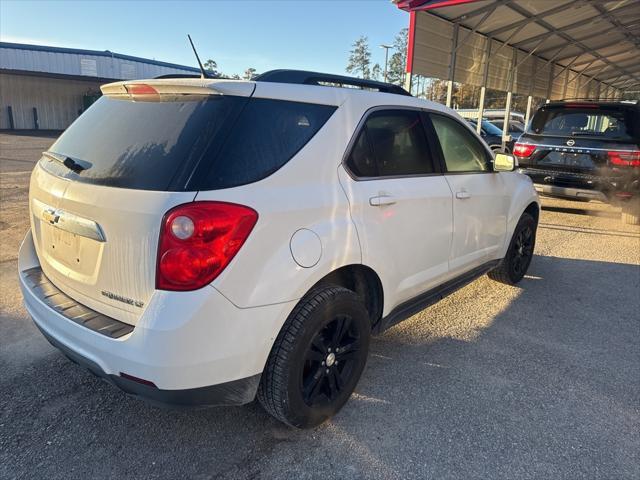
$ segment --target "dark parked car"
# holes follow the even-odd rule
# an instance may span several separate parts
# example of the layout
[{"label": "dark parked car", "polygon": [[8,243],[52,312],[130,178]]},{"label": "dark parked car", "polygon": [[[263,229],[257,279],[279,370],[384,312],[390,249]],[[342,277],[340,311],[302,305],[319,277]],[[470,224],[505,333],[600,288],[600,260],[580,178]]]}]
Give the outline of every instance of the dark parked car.
[{"label": "dark parked car", "polygon": [[[525,130],[525,127],[523,123],[513,120],[509,121],[509,129],[508,133],[512,136],[513,139],[517,140]],[[503,128],[504,120],[502,119],[493,119],[489,122],[497,127],[501,132]]]},{"label": "dark parked car", "polygon": [[547,103],[537,111],[528,128],[515,145],[514,153],[523,172],[531,177],[538,191],[543,194],[580,200],[597,200],[622,206],[624,223],[640,224],[640,106],[637,101],[600,102],[596,101],[569,101]]},{"label": "dark parked car", "polygon": [[[498,128],[488,120],[483,119],[481,125],[481,131],[480,133],[483,140],[488,144],[492,151],[499,153],[512,153],[515,141],[514,141],[512,136],[507,142],[504,151],[502,149],[502,130]],[[475,120],[466,119],[475,130],[477,125]]]}]

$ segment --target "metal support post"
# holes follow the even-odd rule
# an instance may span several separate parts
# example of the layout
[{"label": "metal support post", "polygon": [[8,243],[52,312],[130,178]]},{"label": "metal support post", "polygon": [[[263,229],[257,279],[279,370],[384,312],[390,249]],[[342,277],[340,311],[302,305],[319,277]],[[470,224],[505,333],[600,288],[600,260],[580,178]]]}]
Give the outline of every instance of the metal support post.
[{"label": "metal support post", "polygon": [[458,23],[454,24],[451,52],[451,57],[450,62],[447,89],[446,106],[451,108],[452,95],[453,91],[453,84],[455,72],[456,58],[458,37],[459,31],[459,25]]}]

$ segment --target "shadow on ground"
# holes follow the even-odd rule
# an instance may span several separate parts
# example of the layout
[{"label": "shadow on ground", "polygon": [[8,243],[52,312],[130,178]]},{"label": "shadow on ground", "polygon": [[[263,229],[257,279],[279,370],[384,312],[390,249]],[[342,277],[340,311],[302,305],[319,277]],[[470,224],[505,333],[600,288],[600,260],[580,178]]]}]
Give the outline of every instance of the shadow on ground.
[{"label": "shadow on ground", "polygon": [[[469,286],[445,301],[454,302],[460,315],[443,317],[438,304],[373,340],[369,363],[355,395],[335,419],[313,431],[293,431],[272,420],[255,403],[244,407],[181,411],[164,410],[130,398],[75,365],[34,336],[33,341],[45,352],[37,359],[16,369],[10,351],[30,344],[24,342],[5,348],[0,357],[4,373],[0,385],[0,477],[6,478],[38,476],[52,478],[275,478],[617,478],[639,478],[640,351],[638,347],[640,271],[635,265],[536,256],[529,276],[516,289],[480,279],[480,289]],[[507,297],[506,307],[482,321],[467,307],[481,291],[488,302]]]},{"label": "shadow on ground", "polygon": [[555,206],[547,205],[543,204],[542,209],[552,212],[578,215],[582,215],[606,218],[616,219],[620,218],[620,213],[615,211],[594,209]]}]

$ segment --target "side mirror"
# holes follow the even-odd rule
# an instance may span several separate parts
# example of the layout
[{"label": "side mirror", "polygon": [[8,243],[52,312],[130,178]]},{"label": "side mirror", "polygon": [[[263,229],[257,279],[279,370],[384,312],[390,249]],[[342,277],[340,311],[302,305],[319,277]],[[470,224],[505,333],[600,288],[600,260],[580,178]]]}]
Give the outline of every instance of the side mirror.
[{"label": "side mirror", "polygon": [[508,154],[500,153],[496,153],[494,161],[494,171],[512,171],[516,169],[517,163],[514,156]]}]

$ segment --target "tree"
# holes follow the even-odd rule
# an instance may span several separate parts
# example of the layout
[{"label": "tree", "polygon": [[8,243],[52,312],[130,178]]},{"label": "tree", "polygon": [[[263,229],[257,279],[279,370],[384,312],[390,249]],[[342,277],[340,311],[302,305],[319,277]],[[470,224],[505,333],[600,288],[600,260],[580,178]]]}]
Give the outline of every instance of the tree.
[{"label": "tree", "polygon": [[355,41],[350,52],[348,63],[346,70],[347,72],[365,79],[370,79],[370,63],[371,53],[368,44],[368,39],[366,36],[362,36]]},{"label": "tree", "polygon": [[256,74],[256,69],[251,67],[245,70],[243,77],[244,80],[251,80]]},{"label": "tree", "polygon": [[423,88],[424,96],[426,99],[440,103],[445,103],[446,99],[447,85],[447,81],[433,78],[429,79],[425,79],[425,83]]},{"label": "tree", "polygon": [[403,85],[404,83],[406,72],[407,44],[408,45],[408,28],[404,28],[399,31],[394,40],[393,46],[394,52],[391,56],[389,63],[387,77],[387,81],[394,84]]},{"label": "tree", "polygon": [[215,77],[219,76],[219,72],[217,70],[217,61],[216,63],[213,59],[208,59],[203,65],[203,67],[211,76]]},{"label": "tree", "polygon": [[377,63],[372,67],[371,72],[371,78],[375,80],[381,80],[383,74],[381,66]]}]

